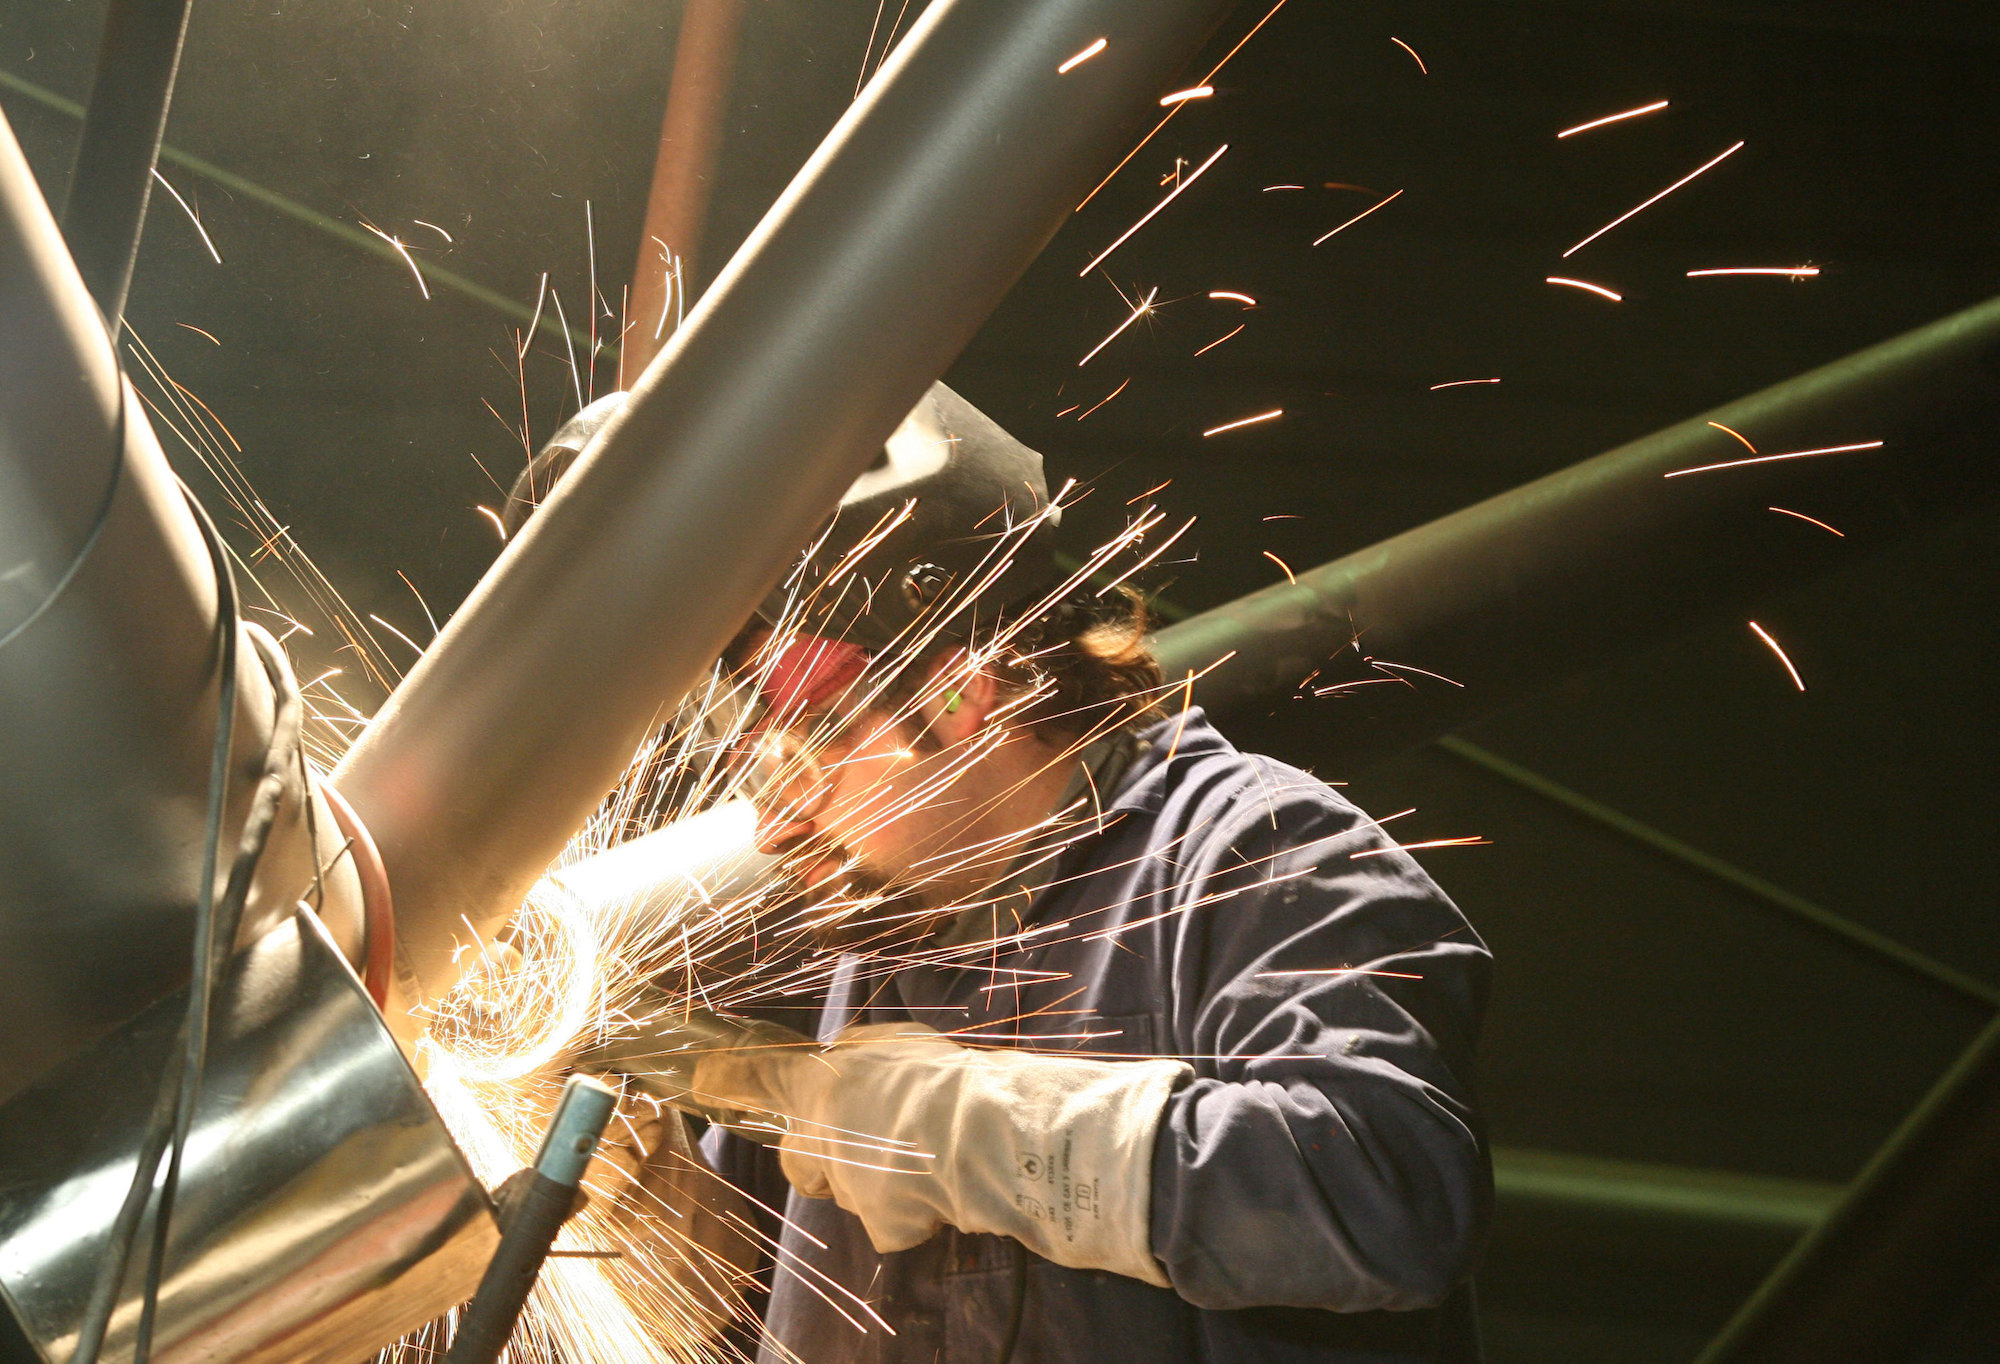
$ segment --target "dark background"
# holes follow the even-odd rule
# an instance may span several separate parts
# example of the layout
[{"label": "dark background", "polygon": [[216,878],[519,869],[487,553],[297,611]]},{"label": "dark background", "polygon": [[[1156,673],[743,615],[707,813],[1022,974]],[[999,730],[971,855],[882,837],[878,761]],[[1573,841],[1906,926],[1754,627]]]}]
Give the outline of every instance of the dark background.
[{"label": "dark background", "polygon": [[[1988,297],[1998,284],[1997,12],[1976,4],[1642,2],[1461,5],[1290,2],[1221,77],[1064,230],[949,376],[971,398],[1094,490],[1067,523],[1083,550],[1144,490],[1198,523],[1152,583],[1167,610],[1217,605],[1302,569]],[[517,374],[515,339],[546,270],[574,329],[587,331],[591,239],[608,335],[633,267],[680,9],[636,0],[198,0],[168,143],[337,224],[372,223],[513,305],[515,314],[439,286],[425,302],[408,268],[170,159],[162,170],[198,210],[224,261],[215,265],[179,207],[157,194],[127,316],[167,369],[230,428],[250,485],[351,604],[423,640],[431,630],[400,569],[442,620],[498,547],[483,515],[524,460],[520,413],[539,442],[591,386],[616,384],[615,357],[573,382],[560,340],[544,331]],[[1482,833],[1494,843],[1426,856],[1500,960],[1481,1078],[1501,1167],[1502,1213],[1482,1285],[1496,1361],[1688,1360],[1811,1215],[1850,1177],[1983,1023],[1988,1013],[1435,747],[1362,770],[1343,763],[1301,706],[1274,748],[1403,820],[1410,839]],[[1811,685],[1802,695],[1739,619],[1669,640],[1469,728],[1461,737],[1972,975],[2000,982],[1994,782],[1995,515],[1976,508],[1757,608]],[[852,97],[876,7],[863,0],[753,0],[747,18],[700,277],[712,275]],[[0,0],[0,103],[58,204],[89,83],[101,2]],[[1990,1285],[1920,1348],[1936,1359],[2000,1359],[2000,1290]],[[1228,142],[1228,155],[1087,281],[1077,269],[1164,194],[1162,179]],[[1741,138],[1746,149],[1565,263],[1560,251]],[[379,696],[325,631],[299,645],[302,672],[344,665],[343,695],[365,712]],[[1798,508],[1838,524],[1897,503],[1908,466],[1887,463],[1864,498]],[[1812,279],[1685,279],[1691,267],[1813,264]],[[1556,130],[1664,96],[1671,110],[1558,142]],[[1077,362],[1152,287],[1163,306],[1081,369]],[[1647,1191],[1708,1190],[1718,1215],[1666,1214]],[[1312,238],[1399,188],[1403,197],[1316,249]],[[1203,428],[1275,406],[1284,418],[1206,441]],[[1601,281],[1622,304],[1542,283],[1550,273]],[[1058,413],[1130,380],[1129,388],[1082,423]],[[273,556],[267,585],[306,615]],[[1255,310],[1205,298],[1211,288],[1253,294]],[[1825,534],[1773,515],[1770,536]],[[237,520],[246,557],[270,529]],[[1191,352],[1243,321],[1243,333],[1198,359]]]}]

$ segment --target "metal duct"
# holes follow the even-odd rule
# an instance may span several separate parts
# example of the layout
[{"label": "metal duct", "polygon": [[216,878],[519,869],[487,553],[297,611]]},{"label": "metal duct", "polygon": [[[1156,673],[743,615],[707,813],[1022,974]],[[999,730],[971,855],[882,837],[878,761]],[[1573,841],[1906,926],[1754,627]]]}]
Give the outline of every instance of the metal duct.
[{"label": "metal duct", "polygon": [[[353,1364],[467,1297],[499,1238],[486,1196],[441,1125],[372,1002],[315,917],[301,910],[235,958],[218,994],[205,1083],[189,1138],[162,1275],[152,1357],[156,1364]],[[74,1355],[79,1321],[133,1171],[153,1100],[151,1079],[167,1068],[186,1008],[185,989],[164,999],[0,1109],[0,1165],[8,1185],[0,1206],[0,1294],[45,1361],[65,1361]],[[129,1356],[140,1311],[145,1255],[132,1255],[100,1358]],[[151,1220],[141,1226],[141,1246],[151,1243]]]},{"label": "metal duct", "polygon": [[[635,387],[631,402],[604,430],[396,691],[335,776],[377,839],[396,891],[400,961],[416,994],[433,997],[455,978],[453,948],[469,923],[485,934],[510,911],[608,790],[659,715],[717,654],[850,484],[1124,146],[1130,131],[1231,5],[1228,0],[934,0]],[[1104,51],[1064,75],[1056,68],[1101,37]]]},{"label": "metal duct", "polygon": [[[1195,698],[1213,710],[1246,714],[1286,705],[1281,721],[1294,731],[1307,713],[1324,743],[1346,763],[1360,763],[1428,740],[1532,690],[1757,600],[1837,564],[1848,564],[1866,536],[1777,535],[1766,503],[1804,488],[1880,487],[1882,459],[1898,460],[1897,494],[1916,502],[1876,543],[1930,527],[1994,491],[1989,452],[2000,433],[2000,299],[1941,320],[1387,540],[1161,631],[1156,646],[1169,678],[1199,671],[1234,653],[1196,683]],[[1321,683],[1370,675],[1361,654],[1431,670],[1464,686],[1377,687],[1304,712],[1288,705],[1310,673]],[[1716,423],[1742,433],[1769,455],[1880,441],[1883,447],[1667,478],[1667,473],[1752,456]]]},{"label": "metal duct", "polygon": [[[136,397],[120,377],[104,324],[77,274],[9,126],[0,118],[0,386],[0,635],[0,999],[0,1102],[187,978],[219,684],[216,580],[207,547]],[[312,882],[314,860],[301,810],[288,799],[242,925],[246,943],[284,914]],[[236,724],[227,841],[232,848],[270,736],[274,696],[253,648],[238,650]],[[322,903],[336,937],[359,961],[361,896],[330,810],[318,804],[315,814],[331,890]]]}]

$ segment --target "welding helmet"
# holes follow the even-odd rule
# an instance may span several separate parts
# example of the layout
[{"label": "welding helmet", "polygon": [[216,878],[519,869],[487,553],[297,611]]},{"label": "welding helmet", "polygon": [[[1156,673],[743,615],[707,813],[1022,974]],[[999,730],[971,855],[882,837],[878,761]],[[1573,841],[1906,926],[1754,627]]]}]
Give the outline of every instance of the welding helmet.
[{"label": "welding helmet", "polygon": [[[1051,545],[1060,510],[1051,506],[1040,454],[1022,444],[945,384],[937,382],[892,434],[869,467],[854,481],[806,554],[756,612],[768,625],[791,624],[802,634],[875,652],[898,640],[922,617],[926,636],[938,643],[961,643],[1038,604],[1058,578]],[[502,518],[511,536],[625,401],[624,392],[601,397],[568,420],[516,479]]]}]

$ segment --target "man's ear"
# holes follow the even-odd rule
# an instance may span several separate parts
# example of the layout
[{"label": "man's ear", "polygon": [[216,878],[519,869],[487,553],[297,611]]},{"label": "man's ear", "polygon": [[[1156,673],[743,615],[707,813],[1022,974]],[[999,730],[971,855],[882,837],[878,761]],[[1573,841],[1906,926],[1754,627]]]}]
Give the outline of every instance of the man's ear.
[{"label": "man's ear", "polygon": [[999,699],[998,685],[993,677],[981,671],[957,677],[924,707],[930,731],[940,743],[948,746],[970,738],[987,723]]}]

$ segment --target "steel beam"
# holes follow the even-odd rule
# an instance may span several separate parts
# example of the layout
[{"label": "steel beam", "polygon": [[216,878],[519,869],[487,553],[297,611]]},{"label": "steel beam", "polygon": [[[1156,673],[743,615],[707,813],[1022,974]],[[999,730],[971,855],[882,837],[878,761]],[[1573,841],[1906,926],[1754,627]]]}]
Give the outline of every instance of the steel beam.
[{"label": "steel beam", "polygon": [[[629,405],[603,431],[386,704],[334,777],[377,838],[395,891],[401,965],[416,996],[431,996],[455,979],[454,946],[502,921],[605,794],[660,713],[709,664],[899,423],[1119,153],[1169,81],[1231,7],[1230,0],[934,0],[636,385]],[[1057,67],[1101,37],[1104,50],[1065,74]]]},{"label": "steel beam", "polygon": [[[1425,742],[1538,688],[1723,614],[1742,615],[1770,594],[1852,559],[1856,550],[1928,528],[1996,490],[1990,450],[2000,433],[2000,299],[1959,313],[1495,497],[1173,626],[1159,634],[1156,647],[1169,677],[1200,673],[1194,697],[1211,709],[1250,717],[1278,706],[1288,730],[1309,723],[1344,763],[1358,764]],[[1905,475],[1892,486],[1907,504],[1899,520],[1869,535],[1779,534],[1767,506],[1810,489],[1884,486],[1883,460]],[[1317,685],[1391,675],[1367,669],[1364,655],[1442,674],[1462,687],[1416,676],[1414,687],[1374,686],[1335,700],[1290,701]],[[1720,426],[1731,428],[1771,455],[1879,441],[1878,447],[1669,477],[1672,472],[1753,456]]]}]

